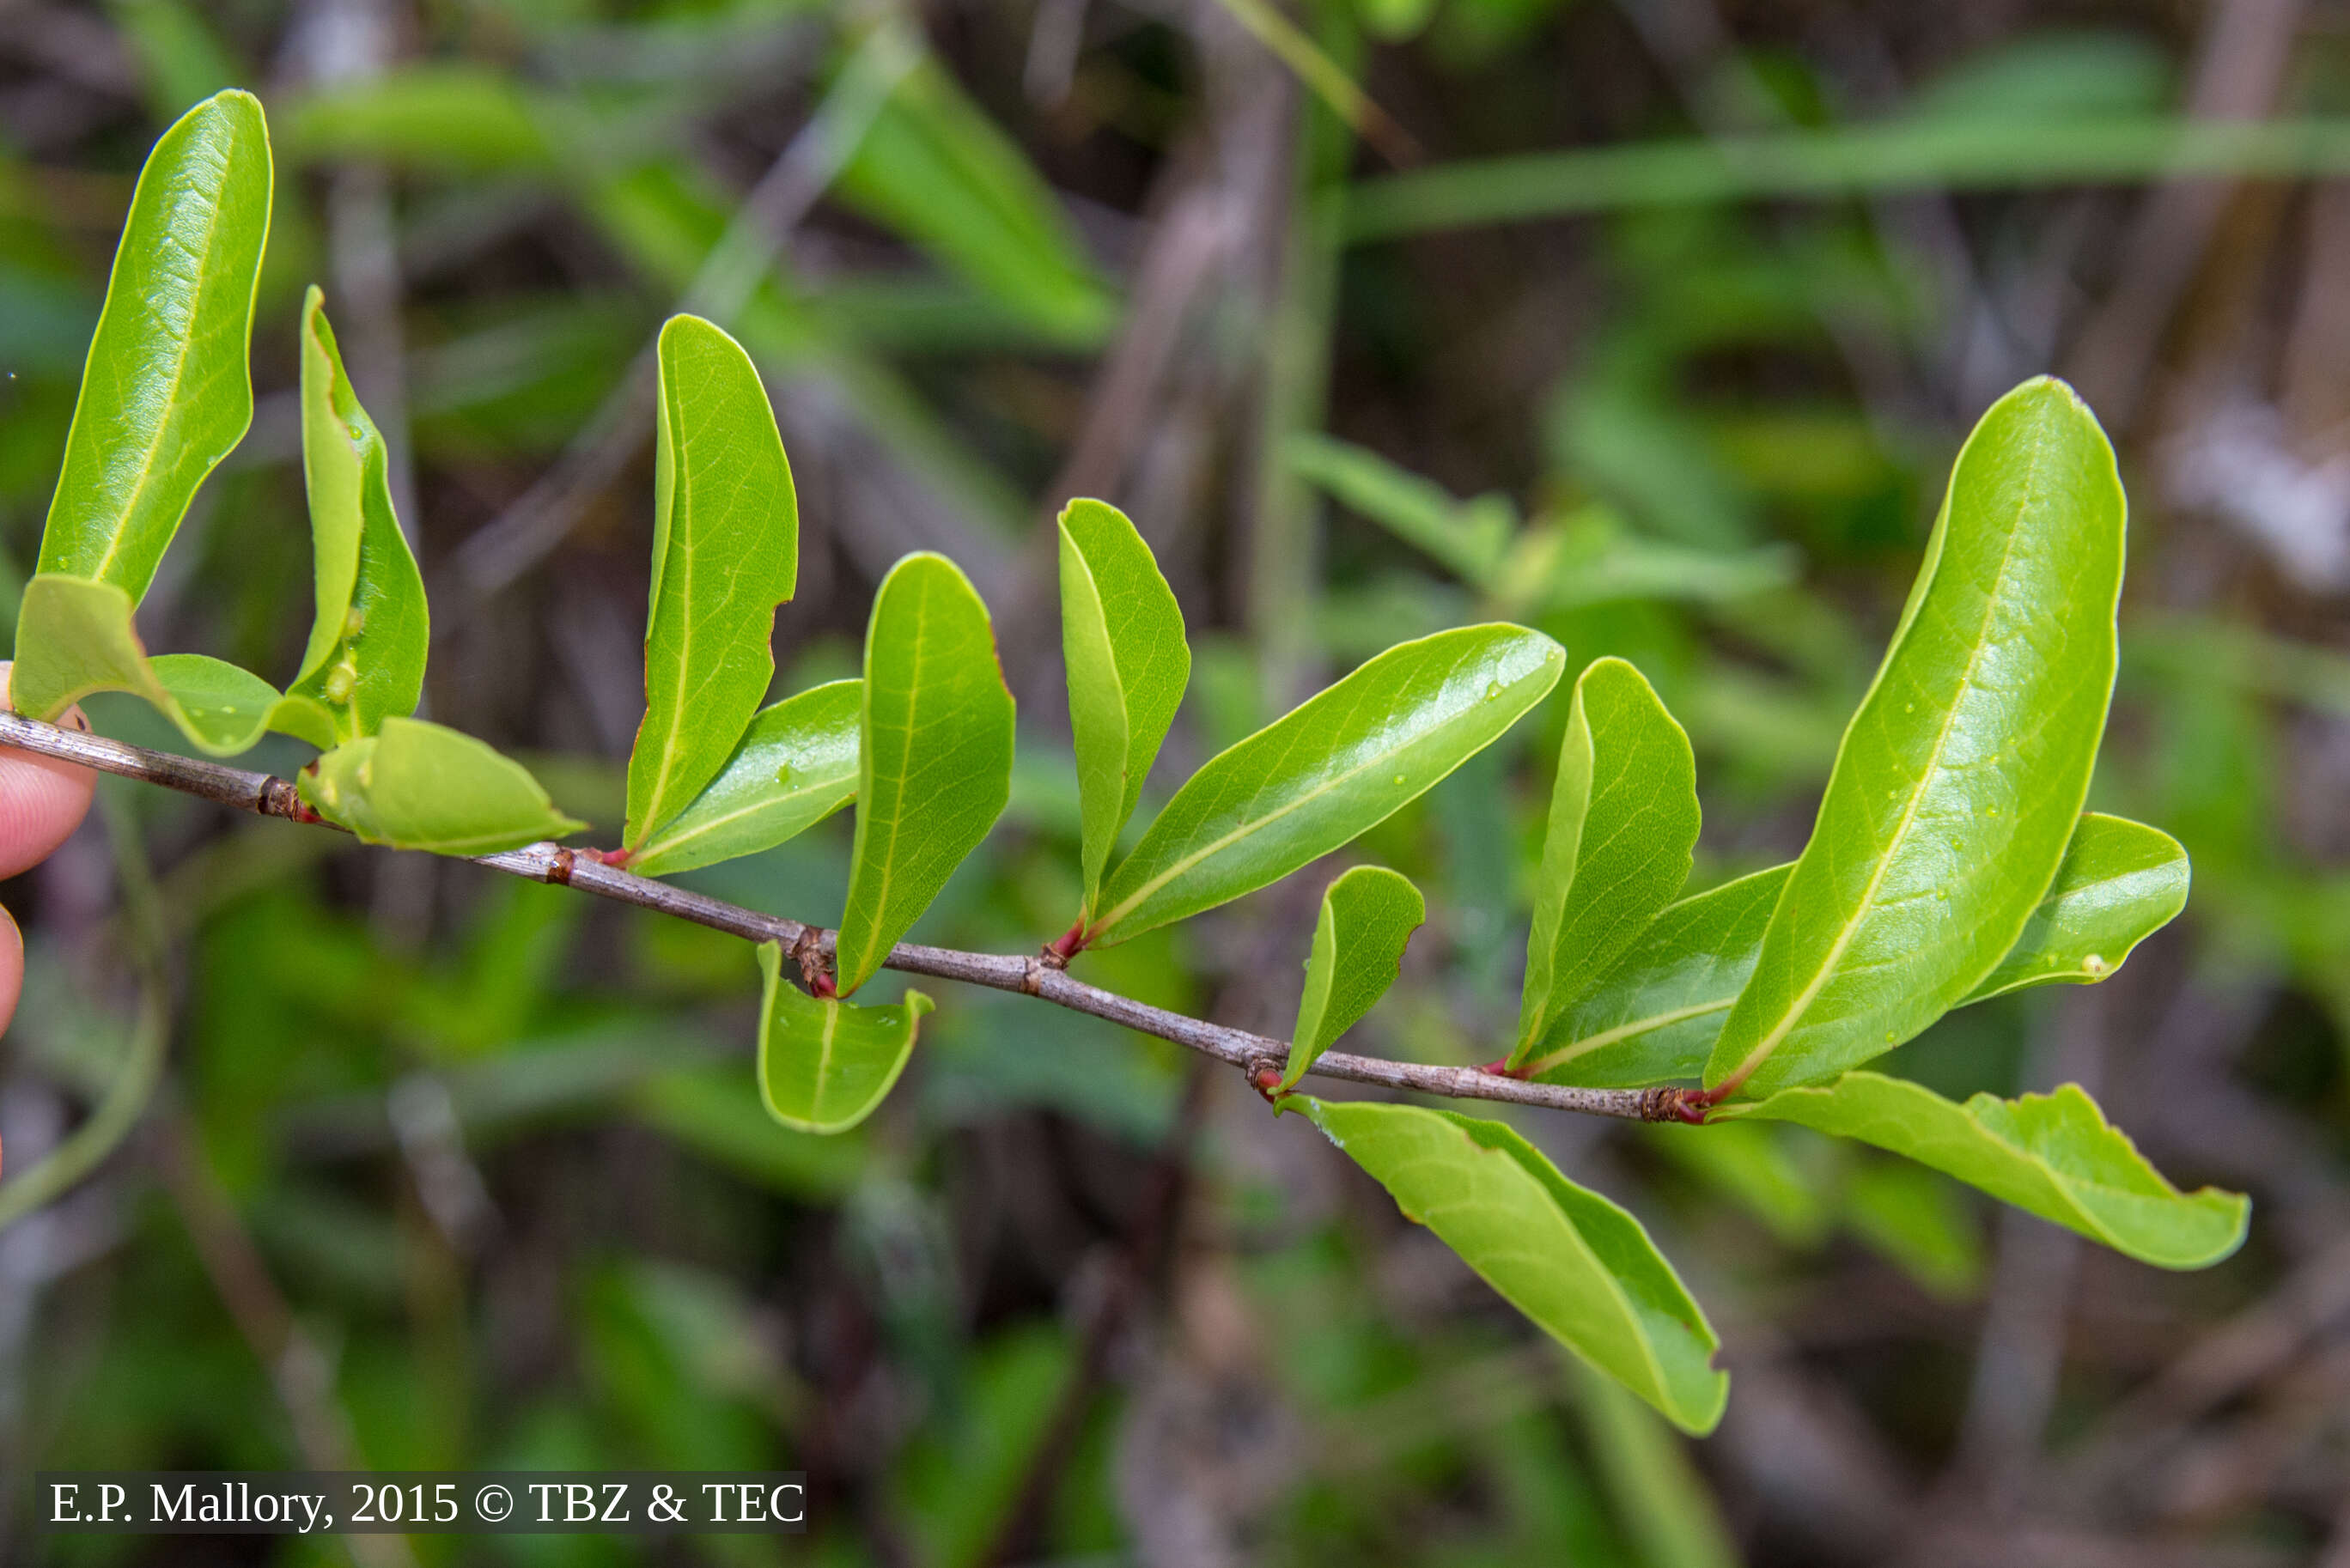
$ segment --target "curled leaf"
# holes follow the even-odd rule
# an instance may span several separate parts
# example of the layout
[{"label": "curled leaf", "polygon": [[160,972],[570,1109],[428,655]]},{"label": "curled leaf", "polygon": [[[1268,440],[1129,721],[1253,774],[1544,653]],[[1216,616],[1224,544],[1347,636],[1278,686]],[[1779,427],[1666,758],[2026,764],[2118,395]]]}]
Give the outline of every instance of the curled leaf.
[{"label": "curled leaf", "polygon": [[764,1105],[775,1120],[798,1131],[823,1134],[846,1132],[869,1116],[895,1085],[911,1055],[920,1018],[933,1009],[930,997],[910,988],[898,1006],[861,1006],[839,1000],[810,997],[783,977],[781,944],[768,941],[757,949],[764,989],[758,1040],[758,1078]]},{"label": "curled leaf", "polygon": [[1855,1070],[1826,1085],[1785,1089],[1753,1104],[1725,1107],[1721,1115],[1790,1121],[1900,1154],[2143,1262],[2177,1271],[2206,1267],[2230,1255],[2245,1238],[2250,1200],[2212,1188],[2184,1194],[2160,1176],[2077,1084],[2011,1100],[1979,1093],[1960,1106],[1909,1081]]}]

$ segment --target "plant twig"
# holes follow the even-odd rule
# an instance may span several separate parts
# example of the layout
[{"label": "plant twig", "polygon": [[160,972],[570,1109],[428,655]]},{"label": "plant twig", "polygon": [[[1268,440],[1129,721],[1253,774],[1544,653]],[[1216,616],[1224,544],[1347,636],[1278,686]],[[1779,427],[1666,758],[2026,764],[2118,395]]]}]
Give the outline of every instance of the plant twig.
[{"label": "plant twig", "polygon": [[[900,942],[883,962],[888,969],[1028,995],[1170,1041],[1241,1069],[1255,1082],[1277,1080],[1289,1049],[1284,1042],[1161,1009],[1076,980],[1043,955],[993,954]],[[831,954],[835,933],[803,922],[763,913],[605,865],[595,851],[541,843],[473,858],[474,863],[535,881],[568,886],[611,900],[663,913],[758,942],[777,941],[788,951]],[[177,790],[241,810],[307,823],[320,823],[288,780],[213,763],[171,755],[0,711],[0,744]],[[1527,1082],[1478,1069],[1397,1062],[1333,1052],[1322,1054],[1308,1071],[1314,1075],[1447,1097],[1495,1101],[1636,1120],[1690,1120],[1691,1093],[1679,1088],[1598,1089]]]}]

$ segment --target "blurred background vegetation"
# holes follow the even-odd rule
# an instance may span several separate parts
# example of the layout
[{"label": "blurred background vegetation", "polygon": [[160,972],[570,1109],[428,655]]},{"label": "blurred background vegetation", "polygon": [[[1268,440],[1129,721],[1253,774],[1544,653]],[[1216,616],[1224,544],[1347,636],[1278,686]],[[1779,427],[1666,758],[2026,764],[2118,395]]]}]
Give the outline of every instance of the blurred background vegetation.
[{"label": "blurred background vegetation", "polygon": [[[1076,803],[1060,698],[1050,512],[1080,493],[1128,508],[1176,583],[1202,655],[1160,784],[1379,646],[1441,625],[1504,615],[1643,667],[1695,737],[1708,817],[1697,886],[1793,855],[1912,571],[1956,441],[1991,396],[2043,369],[2074,377],[2119,443],[2135,507],[2122,691],[2095,797],[2178,834],[2197,867],[2189,914],[2103,988],[2030,992],[1951,1016],[1895,1062],[1945,1092],[2087,1084],[2168,1175],[2255,1195],[2251,1244],[2208,1274],[2159,1275],[1905,1166],[1786,1128],[1654,1129],[1518,1117],[1554,1158],[1639,1212],[1722,1327],[1735,1392],[1721,1432],[1689,1445],[1565,1360],[1306,1127],[1159,1044],[1013,998],[950,992],[900,1092],[858,1134],[820,1141],[768,1124],[751,1085],[752,955],[715,933],[130,787],[6,898],[30,943],[26,1001],[0,1053],[0,1137],[21,1170],[159,1042],[169,1064],[137,1133],[89,1184],[0,1234],[0,1555],[70,1563],[1215,1564],[2350,1564],[2350,13],[2335,0],[962,0],[917,10],[881,0],[0,0],[0,556],[19,575],[33,555],[114,239],[144,150],[181,109],[231,83],[265,97],[280,161],[249,438],[206,490],[146,606],[149,641],[290,673],[308,612],[293,339],[301,286],[323,283],[356,382],[386,433],[438,623],[427,711],[521,753],[610,842],[636,718],[651,492],[647,342],[676,307],[726,322],[768,376],[802,496],[803,586],[775,635],[791,687],[852,671],[871,585],[908,548],[948,551],[990,600],[1024,723],[1013,813],[916,934],[1016,951],[1062,929],[1076,904]],[[820,1524],[809,1540],[34,1541],[26,1530],[36,1468],[805,1468]],[[1359,846],[1429,890],[1432,919],[1358,1048],[1454,1063],[1490,1059],[1506,1032],[1561,701]],[[1079,964],[1092,980],[1277,1034],[1285,1032],[1321,873]],[[847,822],[698,880],[759,908],[829,921],[845,877]],[[100,729],[164,745],[143,711],[98,701]]]}]

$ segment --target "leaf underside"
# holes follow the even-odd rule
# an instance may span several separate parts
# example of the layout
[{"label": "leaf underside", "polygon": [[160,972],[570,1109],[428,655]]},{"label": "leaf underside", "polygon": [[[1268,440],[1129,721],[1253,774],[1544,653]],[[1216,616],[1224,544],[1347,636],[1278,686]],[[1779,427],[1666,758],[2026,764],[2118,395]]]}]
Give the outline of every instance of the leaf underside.
[{"label": "leaf underside", "polygon": [[899,1005],[861,1006],[839,1000],[810,997],[783,977],[781,944],[768,941],[756,950],[764,987],[758,1042],[758,1079],[763,1103],[775,1121],[804,1133],[837,1134],[854,1127],[872,1114],[894,1085],[910,1058],[922,1016],[933,1010],[930,997],[910,988]]},{"label": "leaf underside", "polygon": [[2210,1188],[2184,1194],[2161,1177],[2076,1084],[2011,1100],[1979,1093],[1960,1106],[1907,1080],[1856,1070],[1826,1085],[1792,1088],[1731,1111],[1743,1118],[1785,1120],[1900,1154],[2147,1263],[2177,1271],[2206,1267],[2231,1254],[2245,1238],[2249,1199]]},{"label": "leaf underside", "polygon": [[349,829],[366,843],[457,856],[480,856],[567,835],[585,826],[556,811],[545,791],[525,768],[470,735],[412,717],[386,719],[378,734],[346,742],[325,753],[296,779],[302,798],[322,815]]},{"label": "leaf underside", "polygon": [[1700,1309],[1635,1218],[1607,1199],[1570,1182],[1517,1133],[1500,1124],[1410,1106],[1366,1102],[1334,1104],[1302,1096],[1293,1101],[1345,1152],[1387,1189],[1407,1218],[1427,1226],[1522,1313],[1595,1366],[1615,1378],[1686,1430],[1703,1434],[1718,1422],[1727,1397],[1728,1377],[1709,1365],[1720,1343]]}]

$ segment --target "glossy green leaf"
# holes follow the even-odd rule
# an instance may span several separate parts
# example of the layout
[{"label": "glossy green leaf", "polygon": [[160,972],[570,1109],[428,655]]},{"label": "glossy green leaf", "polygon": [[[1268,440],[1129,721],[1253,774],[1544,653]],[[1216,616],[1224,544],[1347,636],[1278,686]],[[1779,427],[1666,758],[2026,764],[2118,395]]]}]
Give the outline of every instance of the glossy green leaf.
[{"label": "glossy green leaf", "polygon": [[1081,847],[1086,915],[1091,917],[1104,870],[1185,692],[1191,661],[1180,607],[1147,544],[1123,513],[1099,501],[1072,501],[1058,519],[1064,649],[1082,816]]},{"label": "glossy green leaf", "polygon": [[2126,1137],[2108,1125],[2097,1105],[2075,1084],[2008,1101],[1982,1093],[1960,1105],[1907,1080],[1856,1070],[1825,1085],[1785,1089],[1758,1102],[1724,1107],[1718,1115],[1789,1121],[1898,1153],[2148,1263],[2178,1270],[2205,1267],[2231,1254],[2244,1239],[2250,1206],[2246,1198],[2209,1188],[2183,1195],[2148,1164]]},{"label": "glossy green leaf", "polygon": [[197,489],[248,428],[253,406],[248,355],[255,292],[270,217],[273,165],[260,102],[244,91],[225,91],[192,108],[157,141],[136,187],[83,377],[62,468],[42,541],[37,570],[110,583],[139,602]]},{"label": "glossy green leaf", "polygon": [[720,328],[696,317],[678,316],[665,324],[658,341],[656,508],[645,666],[647,708],[629,762],[625,846],[638,849],[724,769],[774,679],[771,640],[775,609],[795,591],[798,523],[794,486],[779,433],[759,375],[744,351]]},{"label": "glossy green leaf", "polygon": [[1548,638],[1518,626],[1490,624],[1448,630],[1390,649],[1270,725],[1211,759],[1178,791],[1133,850],[1108,877],[1099,899],[1104,913],[1087,931],[1089,942],[1118,941],[1221,904],[1268,884],[1350,841],[1430,788],[1505,731],[1554,687],[1564,667],[1565,651]]},{"label": "glossy green leaf", "polygon": [[691,804],[661,827],[628,863],[640,875],[669,874],[758,852],[785,841],[827,817],[856,796],[862,682],[853,679],[821,685],[760,711],[720,774]]},{"label": "glossy green leaf", "polygon": [[866,643],[856,831],[850,878],[836,952],[838,989],[846,995],[869,978],[966,857],[981,843],[1009,800],[1015,705],[1001,677],[987,608],[957,566],[941,556],[920,552],[898,562],[877,592]]},{"label": "glossy green leaf", "polygon": [[1316,1058],[1366,1014],[1397,979],[1406,944],[1426,918],[1424,899],[1411,881],[1390,869],[1367,866],[1349,868],[1327,887],[1321,903],[1285,1072],[1278,1087],[1292,1091]]},{"label": "glossy green leaf", "polygon": [[2126,509],[2111,449],[2090,412],[2061,381],[2032,380],[1992,405],[1960,452],[1922,567],[1877,675],[1848,727],[1811,837],[1773,914],[1753,973],[1731,1012],[1706,1070],[1709,1086],[1742,1085],[1754,1095],[1835,1074],[1910,1038],[1981,981],[2012,947],[2054,877],[2088,787],[2114,681]]},{"label": "glossy green leaf", "polygon": [[[1713,1048],[1726,1014],[1753,969],[1766,929],[1793,867],[1783,864],[1670,905],[1583,1001],[1563,1012],[1523,1071],[1544,1081],[1597,1086],[1637,1086],[1698,1076]],[[2014,949],[1958,1005],[1970,1004],[2009,991],[2045,983],[2093,983],[2110,976],[2141,940],[2174,918],[2185,903],[2190,873],[2185,852],[2167,834],[2131,820],[2090,812],[2081,815],[2056,880],[2028,919]]]},{"label": "glossy green leaf", "polygon": [[1301,1097],[1297,1103],[1331,1140],[1386,1188],[1407,1217],[1428,1227],[1512,1303],[1547,1332],[1689,1431],[1703,1433],[1717,1424],[1727,1397],[1728,1377],[1709,1364],[1720,1343],[1701,1312],[1637,1220],[1608,1199],[1573,1184],[1516,1132],[1500,1124],[1410,1106],[1366,1102],[1334,1104]]},{"label": "glossy green leaf", "polygon": [[1701,821],[1690,741],[1638,670],[1620,659],[1606,658],[1590,664],[1576,682],[1560,757],[1534,900],[1518,1035],[1511,1063],[1521,1063],[1566,1006],[1583,996],[1677,896],[1688,877]]},{"label": "glossy green leaf", "polygon": [[335,742],[374,733],[386,717],[411,715],[420,701],[430,639],[429,614],[422,580],[392,507],[385,443],[345,373],[320,291],[313,286],[305,300],[300,339],[304,465],[313,533],[316,613],[303,666],[289,693],[310,698],[332,715]]},{"label": "glossy green leaf", "polygon": [[847,1131],[868,1117],[895,1085],[911,1055],[921,1017],[933,1010],[930,997],[910,988],[898,1006],[859,1006],[837,999],[812,998],[783,977],[781,944],[768,941],[757,949],[764,989],[758,1043],[758,1076],[763,1102],[774,1119],[797,1131],[829,1135]]},{"label": "glossy green leaf", "polygon": [[16,660],[10,674],[10,705],[26,716],[52,722],[75,701],[96,691],[120,691],[141,697],[168,717],[196,747],[211,755],[234,755],[250,748],[271,728],[326,747],[334,744],[332,716],[308,698],[281,695],[263,679],[220,660],[198,655],[149,656],[137,635],[130,597],[115,584],[43,573],[27,583],[20,607]]},{"label": "glossy green leaf", "polygon": [[525,769],[475,738],[437,724],[404,716],[385,719],[378,734],[337,745],[296,778],[301,796],[312,808],[368,843],[459,856],[480,856],[569,834],[585,826],[556,810],[545,791]]}]

